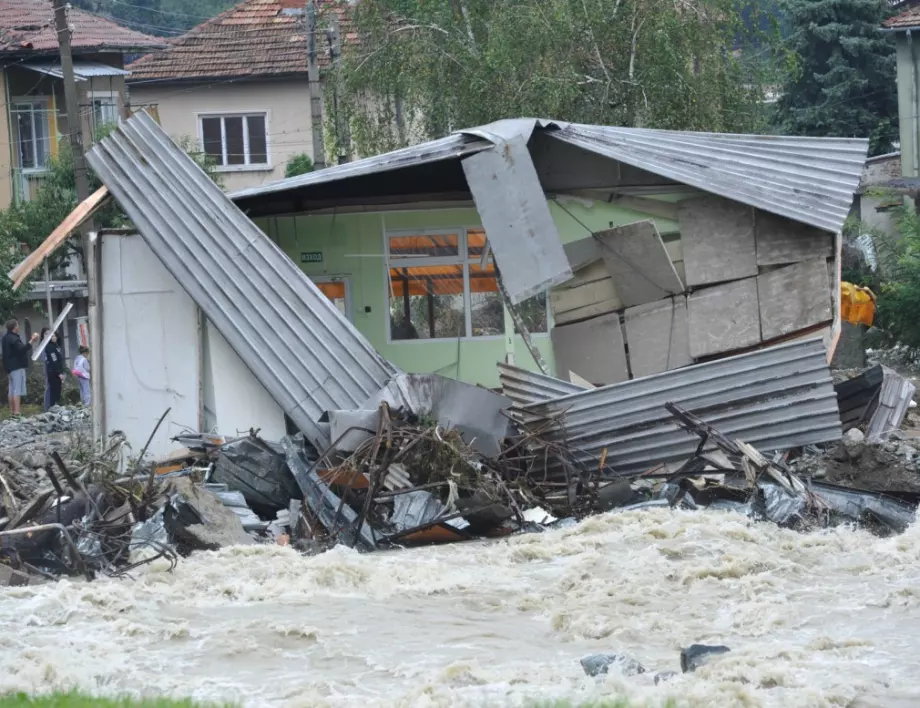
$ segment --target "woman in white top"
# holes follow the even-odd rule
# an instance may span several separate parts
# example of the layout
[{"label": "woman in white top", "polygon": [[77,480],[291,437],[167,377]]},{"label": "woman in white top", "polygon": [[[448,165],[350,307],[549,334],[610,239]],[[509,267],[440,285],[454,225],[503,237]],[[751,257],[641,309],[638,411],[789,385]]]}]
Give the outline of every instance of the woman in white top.
[{"label": "woman in white top", "polygon": [[87,357],[89,350],[86,346],[80,346],[78,355],[75,359],[73,373],[77,380],[79,386],[81,401],[83,405],[89,407],[91,403],[90,368],[90,364]]}]

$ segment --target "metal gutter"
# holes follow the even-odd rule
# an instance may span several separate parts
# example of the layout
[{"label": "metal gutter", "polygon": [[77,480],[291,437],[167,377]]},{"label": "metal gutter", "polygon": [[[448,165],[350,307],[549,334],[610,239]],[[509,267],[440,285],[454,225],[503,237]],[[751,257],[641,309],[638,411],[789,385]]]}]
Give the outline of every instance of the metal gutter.
[{"label": "metal gutter", "polygon": [[327,430],[318,422],[327,409],[354,409],[383,386],[397,370],[383,359],[290,259],[252,223],[146,113],[138,113],[93,147],[86,159],[118,201],[156,256],[189,294],[282,409],[316,446],[325,443]]},{"label": "metal gutter", "polygon": [[[766,451],[777,450],[840,439],[841,427],[837,401],[822,339],[798,341],[758,351],[529,404],[514,410],[515,417],[527,428],[543,428],[549,419],[559,421],[544,438],[574,448],[576,460],[594,465],[606,447],[608,464],[619,473],[642,472],[662,462],[681,462],[692,454],[699,441],[678,428],[663,404],[673,402],[701,417],[732,439],[740,439]],[[517,401],[528,395],[535,397],[547,382],[517,370],[513,374],[527,383],[514,383],[519,393],[505,392]]]}]

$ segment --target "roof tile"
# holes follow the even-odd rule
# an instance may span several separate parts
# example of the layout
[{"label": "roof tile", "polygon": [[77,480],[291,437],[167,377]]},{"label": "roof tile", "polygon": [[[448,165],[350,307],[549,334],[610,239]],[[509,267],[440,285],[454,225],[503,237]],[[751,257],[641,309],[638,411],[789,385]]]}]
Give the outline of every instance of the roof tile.
[{"label": "roof tile", "polygon": [[883,22],[883,27],[890,29],[903,29],[916,27],[920,26],[920,5],[906,10],[900,14]]},{"label": "roof tile", "polygon": [[[52,4],[46,0],[0,0],[0,54],[30,52],[56,52],[59,48]],[[164,46],[164,40],[131,30],[103,18],[73,8],[68,15],[69,21],[73,28],[72,47],[76,50],[95,50],[144,51]]]},{"label": "roof tile", "polygon": [[[130,82],[140,82],[303,74],[307,74],[307,48],[303,0],[247,0],[172,40],[166,49],[140,58],[128,67],[132,74]],[[328,16],[330,12],[338,15],[343,42],[355,36],[347,31],[349,3],[345,0],[318,0],[320,14]],[[319,66],[328,65],[330,58],[327,43],[320,38],[317,43]],[[329,26],[319,19],[320,27]]]}]

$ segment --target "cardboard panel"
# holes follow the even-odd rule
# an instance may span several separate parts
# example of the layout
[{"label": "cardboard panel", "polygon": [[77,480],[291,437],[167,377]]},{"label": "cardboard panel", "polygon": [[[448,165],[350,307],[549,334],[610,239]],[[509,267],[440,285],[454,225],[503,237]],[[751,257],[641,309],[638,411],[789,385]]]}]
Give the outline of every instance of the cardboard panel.
[{"label": "cardboard panel", "polygon": [[757,284],[763,340],[769,340],[832,320],[831,293],[828,287],[827,260],[819,258],[774,270],[757,277]]},{"label": "cardboard panel", "polygon": [[626,340],[629,348],[629,362],[633,377],[637,378],[693,364],[689,347],[689,333],[686,298],[682,296],[676,297],[627,309],[625,315]]},{"label": "cardboard panel", "polygon": [[762,211],[758,210],[755,213],[755,225],[757,265],[764,266],[796,263],[814,258],[828,258],[832,257],[833,236],[828,232]]},{"label": "cardboard panel", "polygon": [[761,341],[757,281],[755,277],[699,290],[688,297],[688,317],[691,357],[698,358],[733,351],[756,345]]},{"label": "cardboard panel", "polygon": [[753,212],[752,208],[720,197],[707,197],[680,202],[679,221],[687,282],[688,287],[724,282],[757,275],[757,264]]},{"label": "cardboard panel", "polygon": [[554,327],[551,336],[553,344],[557,371],[561,378],[566,378],[569,371],[575,372],[586,380],[596,385],[615,383],[628,380],[628,370],[622,331],[618,314],[614,313],[577,323]]},{"label": "cardboard panel", "polygon": [[597,233],[601,255],[625,307],[630,307],[656,301],[669,296],[682,293],[684,289],[657,229],[652,221],[642,221]]}]

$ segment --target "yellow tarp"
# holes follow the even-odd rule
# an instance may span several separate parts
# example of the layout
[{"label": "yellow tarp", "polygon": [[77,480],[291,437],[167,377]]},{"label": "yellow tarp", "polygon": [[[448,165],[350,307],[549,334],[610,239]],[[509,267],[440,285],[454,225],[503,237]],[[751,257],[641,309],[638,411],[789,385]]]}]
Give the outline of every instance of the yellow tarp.
[{"label": "yellow tarp", "polygon": [[876,296],[870,289],[845,282],[841,282],[841,316],[843,320],[855,324],[863,324],[867,326],[872,326],[876,307]]}]

